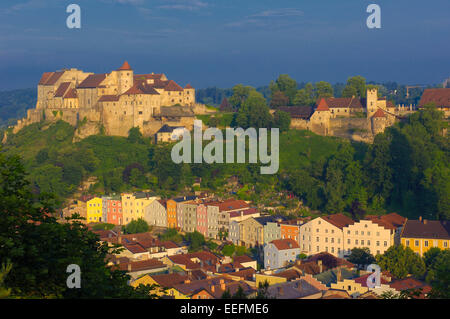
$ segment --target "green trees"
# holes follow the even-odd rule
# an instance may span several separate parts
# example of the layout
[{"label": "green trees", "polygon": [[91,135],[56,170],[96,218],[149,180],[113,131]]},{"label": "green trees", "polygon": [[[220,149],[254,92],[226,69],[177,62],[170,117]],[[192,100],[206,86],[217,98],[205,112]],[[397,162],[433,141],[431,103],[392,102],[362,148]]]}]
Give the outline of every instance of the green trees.
[{"label": "green trees", "polygon": [[331,84],[327,82],[323,81],[319,81],[321,82],[316,83],[315,92],[315,96],[316,100],[322,98],[328,98],[333,96],[333,88]]},{"label": "green trees", "polygon": [[236,119],[236,125],[245,129],[250,127],[257,128],[270,128],[272,123],[272,117],[266,104],[266,100],[261,93],[254,91],[250,91],[249,95],[241,105],[237,114]]},{"label": "green trees", "polygon": [[222,253],[223,255],[231,257],[235,252],[235,247],[232,243],[231,245],[225,245],[222,250]]},{"label": "green trees", "polygon": [[364,77],[360,76],[353,76],[355,77],[351,77],[347,80],[347,84],[343,91],[343,97],[350,97],[354,96],[364,98],[366,97],[366,81]]},{"label": "green trees", "polygon": [[245,100],[247,99],[251,92],[256,90],[253,87],[249,86],[245,86],[241,84],[239,84],[233,87],[233,95],[229,98],[229,102],[232,106],[235,111],[240,109]]},{"label": "green trees", "polygon": [[273,127],[275,127],[279,128],[280,132],[285,132],[289,130],[291,121],[291,118],[289,113],[277,110],[274,114]]},{"label": "green trees", "polygon": [[185,239],[189,244],[189,251],[195,252],[201,249],[205,243],[205,239],[203,235],[200,233],[196,231],[189,233],[186,234]]},{"label": "green trees", "polygon": [[[127,284],[130,277],[123,272],[107,266],[106,255],[117,251],[115,247],[111,248],[105,243],[100,243],[99,237],[87,229],[75,216],[66,223],[60,225],[52,216],[54,204],[51,196],[34,197],[27,182],[24,168],[18,156],[8,157],[0,152],[0,260],[5,261],[9,260],[12,266],[8,266],[2,270],[2,293],[14,298],[124,298],[147,297]],[[81,289],[69,289],[66,284],[67,274],[66,269],[69,264],[79,265],[81,269]]]},{"label": "green trees", "polygon": [[127,138],[129,142],[135,144],[140,143],[138,144],[143,144],[146,142],[144,142],[142,133],[140,131],[139,127],[134,127],[129,130],[128,138]]},{"label": "green trees", "polygon": [[353,248],[350,255],[347,260],[352,263],[358,266],[360,269],[375,262],[375,258],[371,255],[370,250],[370,249],[366,247],[364,248]]},{"label": "green trees", "polygon": [[144,219],[140,218],[132,221],[126,225],[123,229],[125,234],[132,234],[148,232],[150,228],[148,224]]},{"label": "green trees", "polygon": [[421,257],[414,253],[409,247],[405,247],[401,245],[391,247],[382,255],[377,255],[376,260],[377,264],[381,267],[382,270],[388,270],[395,278],[400,279],[405,278],[408,274],[412,274],[416,278],[422,278],[426,271],[425,264]]},{"label": "green trees", "polygon": [[[281,74],[276,81],[270,81],[269,88],[271,92],[271,101],[277,101],[282,96],[287,99],[288,103],[284,105],[292,105],[297,91],[297,82],[288,75],[286,74]],[[280,106],[282,105],[277,105]]]}]

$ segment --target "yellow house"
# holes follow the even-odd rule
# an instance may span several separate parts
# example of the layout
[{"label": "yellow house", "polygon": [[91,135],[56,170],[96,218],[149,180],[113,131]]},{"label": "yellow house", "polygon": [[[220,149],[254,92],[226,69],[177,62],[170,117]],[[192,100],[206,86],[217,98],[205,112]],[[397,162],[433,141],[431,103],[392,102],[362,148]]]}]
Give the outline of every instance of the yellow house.
[{"label": "yellow house", "polygon": [[184,283],[188,279],[187,275],[181,275],[178,273],[170,273],[166,274],[153,275],[147,274],[137,279],[131,283],[131,286],[137,288],[140,284],[147,285],[155,285],[155,288],[150,291],[151,294],[155,294],[159,296],[165,296],[167,295],[172,296],[176,299],[189,299],[177,290],[173,288],[173,286]]},{"label": "yellow house", "polygon": [[145,208],[149,205],[155,200],[160,199],[160,197],[152,197],[145,193],[139,193],[133,194],[125,193],[121,195],[122,204],[123,220],[124,224],[127,224],[133,220],[136,220],[144,217],[145,212]]},{"label": "yellow house", "polygon": [[442,249],[448,249],[450,245],[450,223],[446,221],[432,221],[424,219],[420,216],[419,220],[407,220],[404,228],[401,234],[401,244],[412,249],[413,251],[421,256],[432,247],[436,247]]},{"label": "yellow house", "polygon": [[88,201],[87,200],[86,206],[87,210],[86,215],[87,219],[87,223],[98,222],[105,222],[103,221],[102,220],[102,199],[98,197],[95,197]]}]

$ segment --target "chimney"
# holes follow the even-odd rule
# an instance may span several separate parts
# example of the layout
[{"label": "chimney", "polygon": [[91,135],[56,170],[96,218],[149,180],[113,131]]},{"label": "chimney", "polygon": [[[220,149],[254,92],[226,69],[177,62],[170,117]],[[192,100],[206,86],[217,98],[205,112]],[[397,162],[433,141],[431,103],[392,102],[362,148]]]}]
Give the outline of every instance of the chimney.
[{"label": "chimney", "polygon": [[215,290],[215,286],[213,285],[209,288],[211,288],[211,292],[213,292],[214,294]]},{"label": "chimney", "polygon": [[423,221],[424,226],[425,225],[427,224],[427,220],[425,218]]},{"label": "chimney", "polygon": [[220,264],[217,262],[216,265],[216,271],[218,274],[219,270]]},{"label": "chimney", "polygon": [[422,222],[422,216],[419,216],[419,221]]},{"label": "chimney", "polygon": [[299,266],[302,264],[302,260],[301,259],[297,259],[296,261],[296,265]]},{"label": "chimney", "polygon": [[119,234],[118,239],[118,243],[121,244],[122,242],[122,238]]},{"label": "chimney", "polygon": [[127,266],[128,273],[129,272],[131,272],[132,267],[131,266],[131,262],[129,262]]},{"label": "chimney", "polygon": [[342,279],[342,270],[340,266],[337,270],[337,282],[340,282]]},{"label": "chimney", "polygon": [[323,271],[322,260],[318,260],[317,263],[318,264],[320,273],[324,272]]},{"label": "chimney", "polygon": [[190,279],[187,279],[183,282],[186,284],[190,284],[191,283]]},{"label": "chimney", "polygon": [[223,292],[224,291],[226,290],[226,286],[224,280],[222,279],[220,279],[219,283],[220,281],[220,288]]}]

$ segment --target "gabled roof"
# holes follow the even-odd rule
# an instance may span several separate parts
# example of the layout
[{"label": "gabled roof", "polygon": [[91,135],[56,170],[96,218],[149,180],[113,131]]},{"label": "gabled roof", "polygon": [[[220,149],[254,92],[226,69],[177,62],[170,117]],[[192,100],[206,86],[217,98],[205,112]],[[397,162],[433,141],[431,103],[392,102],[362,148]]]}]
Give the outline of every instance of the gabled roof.
[{"label": "gabled roof", "polygon": [[300,248],[297,242],[292,239],[277,239],[279,240],[274,240],[269,243],[273,244],[278,250],[299,249]]},{"label": "gabled roof", "polygon": [[125,61],[122,66],[118,69],[118,71],[127,70],[132,70],[128,62],[126,61]]},{"label": "gabled roof", "polygon": [[51,76],[48,77],[44,85],[54,85],[60,78],[64,73],[64,71],[60,71],[58,72],[51,72]]},{"label": "gabled roof", "polygon": [[105,79],[107,75],[105,74],[91,74],[83,81],[79,84],[77,88],[82,88],[80,89],[87,88],[96,88],[100,86],[100,85]]},{"label": "gabled roof", "polygon": [[374,223],[378,224],[378,225],[386,228],[387,229],[395,230],[396,229],[403,226],[407,219],[403,217],[396,213],[389,213],[391,214],[377,216],[369,215],[365,217],[366,220],[370,220]]},{"label": "gabled roof", "polygon": [[53,74],[55,72],[44,72],[38,84],[39,85],[45,85],[45,84],[48,80]]},{"label": "gabled roof", "polygon": [[243,256],[237,256],[233,258],[233,261],[241,263],[253,262],[254,260],[250,257],[246,255],[241,255]]},{"label": "gabled roof", "polygon": [[323,98],[322,98],[319,103],[316,109],[318,111],[329,111],[329,108],[327,103],[325,99]]},{"label": "gabled roof", "polygon": [[159,95],[159,94],[150,84],[139,82],[137,82],[128,90],[124,93],[122,94],[126,95],[143,94]]},{"label": "gabled roof", "polygon": [[450,107],[450,88],[436,88],[432,89],[425,89],[422,95],[421,99],[418,106],[422,107],[427,104],[432,103],[433,103],[438,107]]},{"label": "gabled roof", "polygon": [[384,112],[381,108],[378,108],[378,109],[372,117],[375,118],[379,118],[386,117],[385,113]]},{"label": "gabled roof", "polygon": [[193,87],[189,84],[188,83],[185,87],[185,89],[193,89]]},{"label": "gabled roof", "polygon": [[352,224],[354,224],[354,221],[350,218],[346,216],[341,213],[337,213],[339,214],[336,214],[320,217],[324,220],[337,227],[341,229]]},{"label": "gabled roof", "polygon": [[147,275],[150,277],[160,286],[164,288],[171,288],[176,285],[184,283],[184,281],[188,279],[188,275],[181,275],[178,273],[174,273],[172,274],[167,274],[151,275]]},{"label": "gabled roof", "polygon": [[119,101],[119,96],[115,95],[103,95],[103,97],[102,95],[98,101],[101,102],[112,102]]},{"label": "gabled roof", "polygon": [[363,106],[361,102],[361,99],[353,97],[349,98],[337,98],[331,97],[325,99],[328,107],[331,108],[363,108]]},{"label": "gabled roof", "polygon": [[162,268],[166,268],[167,266],[160,261],[156,259],[147,259],[149,260],[135,261],[124,263],[120,263],[118,266],[120,270],[128,271],[128,265],[131,265],[131,272],[136,271],[148,270],[153,269]]},{"label": "gabled roof", "polygon": [[245,202],[244,200],[239,200],[230,199],[220,202],[214,202],[208,203],[208,206],[217,206],[219,207],[219,211],[223,212],[226,211],[230,211],[250,208],[250,205]]},{"label": "gabled roof", "polygon": [[62,82],[59,86],[55,93],[54,97],[63,97],[64,95],[70,87],[71,83],[69,82]]},{"label": "gabled roof", "polygon": [[278,108],[278,110],[289,113],[291,117],[292,118],[309,119],[313,113],[314,112],[314,108],[310,106],[283,106]]},{"label": "gabled roof", "polygon": [[183,88],[176,83],[176,82],[172,80],[171,79],[165,87],[164,86],[165,91],[183,91]]},{"label": "gabled roof", "polygon": [[402,237],[405,238],[413,238],[436,239],[450,239],[450,222],[446,221],[424,220],[423,221],[417,220],[407,220],[403,230]]},{"label": "gabled roof", "polygon": [[77,98],[77,94],[75,89],[71,88],[73,89],[69,89],[66,94],[65,94],[63,98]]}]

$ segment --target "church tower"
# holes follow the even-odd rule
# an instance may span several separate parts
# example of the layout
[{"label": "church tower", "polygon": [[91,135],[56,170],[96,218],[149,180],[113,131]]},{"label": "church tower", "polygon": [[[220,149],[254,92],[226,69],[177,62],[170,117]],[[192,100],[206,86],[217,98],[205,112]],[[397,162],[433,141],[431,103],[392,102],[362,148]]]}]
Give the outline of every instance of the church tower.
[{"label": "church tower", "polygon": [[367,117],[369,118],[377,111],[378,107],[377,108],[378,100],[378,89],[376,88],[370,88],[372,89],[367,89],[366,107]]},{"label": "church tower", "polygon": [[121,67],[117,70],[118,74],[118,95],[120,95],[124,93],[132,87],[134,83],[133,79],[133,71],[127,61],[125,61]]}]

